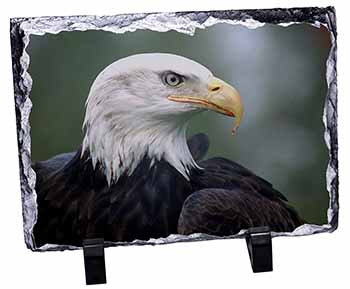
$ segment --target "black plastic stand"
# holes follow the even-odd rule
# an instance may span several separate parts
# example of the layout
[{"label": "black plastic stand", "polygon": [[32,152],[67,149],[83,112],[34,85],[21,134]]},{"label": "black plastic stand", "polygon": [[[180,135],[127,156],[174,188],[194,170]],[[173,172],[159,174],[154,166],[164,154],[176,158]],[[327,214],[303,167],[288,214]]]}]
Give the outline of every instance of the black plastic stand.
[{"label": "black plastic stand", "polygon": [[[268,272],[273,270],[272,251],[272,239],[269,227],[253,227],[248,229],[246,236],[246,241],[250,259],[253,272],[255,273],[262,272]],[[86,282],[87,285],[106,284],[105,256],[104,258],[104,239],[87,239],[83,241],[83,246],[85,270]]]},{"label": "black plastic stand", "polygon": [[101,284],[106,284],[105,256],[104,258],[104,239],[87,239],[83,241],[84,262],[85,266],[86,285],[90,285]]},{"label": "black plastic stand", "polygon": [[254,273],[273,271],[272,250],[272,241],[271,232],[269,227],[253,227],[248,230],[246,236],[246,241],[250,258],[252,269]]}]

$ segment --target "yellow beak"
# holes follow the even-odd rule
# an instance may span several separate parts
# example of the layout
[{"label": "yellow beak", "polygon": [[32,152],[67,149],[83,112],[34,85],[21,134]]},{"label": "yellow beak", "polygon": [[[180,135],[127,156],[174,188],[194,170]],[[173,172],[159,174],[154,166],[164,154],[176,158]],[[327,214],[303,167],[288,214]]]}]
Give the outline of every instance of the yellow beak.
[{"label": "yellow beak", "polygon": [[243,116],[243,106],[239,92],[232,86],[221,80],[217,78],[213,77],[208,81],[207,87],[208,91],[207,95],[199,96],[186,96],[172,95],[168,97],[169,100],[188,103],[195,104],[202,108],[209,109],[235,118],[235,122],[232,131],[234,135],[239,126]]}]

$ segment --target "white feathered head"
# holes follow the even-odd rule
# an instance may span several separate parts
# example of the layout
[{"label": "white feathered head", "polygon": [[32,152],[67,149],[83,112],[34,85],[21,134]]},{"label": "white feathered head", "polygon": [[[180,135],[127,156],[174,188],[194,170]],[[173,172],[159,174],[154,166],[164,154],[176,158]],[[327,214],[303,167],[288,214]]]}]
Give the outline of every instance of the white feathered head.
[{"label": "white feathered head", "polygon": [[91,88],[86,104],[86,111],[84,123],[85,135],[83,142],[83,153],[89,150],[94,166],[99,162],[104,169],[108,183],[115,181],[124,173],[130,175],[146,155],[153,161],[163,159],[169,163],[187,179],[191,168],[197,166],[190,153],[186,141],[186,129],[188,121],[194,114],[208,109],[231,116],[235,117],[234,131],[239,125],[243,114],[243,108],[239,94],[236,89],[223,81],[214,77],[210,71],[202,65],[184,57],[170,54],[153,53],[135,55],[118,60],[107,67],[97,76]]}]

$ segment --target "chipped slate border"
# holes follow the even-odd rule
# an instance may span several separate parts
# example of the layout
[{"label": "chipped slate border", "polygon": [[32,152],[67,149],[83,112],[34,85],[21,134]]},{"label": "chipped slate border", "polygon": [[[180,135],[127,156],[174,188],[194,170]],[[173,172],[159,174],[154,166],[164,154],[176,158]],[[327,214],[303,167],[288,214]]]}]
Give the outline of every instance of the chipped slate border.
[{"label": "chipped slate border", "polygon": [[[246,10],[165,13],[127,14],[112,16],[83,16],[16,18],[11,19],[10,26],[15,104],[19,152],[19,160],[25,241],[28,248],[35,251],[81,249],[77,246],[47,244],[37,249],[32,233],[37,217],[37,210],[35,186],[36,176],[31,166],[30,133],[29,117],[32,105],[30,98],[32,79],[28,73],[29,57],[25,50],[29,42],[29,35],[42,35],[46,33],[52,33],[56,34],[62,31],[102,30],[117,33],[131,32],[140,29],[147,29],[162,32],[172,30],[193,35],[197,28],[203,29],[218,23],[226,23],[234,25],[240,24],[252,29],[260,27],[267,23],[286,26],[296,23],[306,23],[318,27],[322,25],[328,29],[332,44],[327,61],[326,80],[327,78],[328,91],[325,101],[323,120],[325,127],[324,139],[329,151],[329,162],[326,174],[327,188],[330,198],[328,213],[328,224],[320,225],[305,224],[291,233],[272,233],[273,236],[297,236],[334,231],[338,225],[338,148],[337,125],[337,74],[336,70],[337,50],[336,39],[337,35],[335,9],[331,7],[322,8],[311,7],[305,8]],[[161,244],[205,240],[240,238],[244,237],[246,231],[241,231],[238,235],[220,237],[201,234],[194,234],[189,236],[171,235],[167,238],[151,239],[147,241],[136,240],[132,242],[107,242],[105,246],[128,245]]]}]

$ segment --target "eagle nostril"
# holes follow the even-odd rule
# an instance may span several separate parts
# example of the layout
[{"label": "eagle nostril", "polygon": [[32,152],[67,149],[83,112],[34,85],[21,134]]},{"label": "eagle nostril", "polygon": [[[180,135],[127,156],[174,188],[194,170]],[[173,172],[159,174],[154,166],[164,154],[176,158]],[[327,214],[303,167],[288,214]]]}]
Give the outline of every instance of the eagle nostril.
[{"label": "eagle nostril", "polygon": [[214,86],[209,89],[213,92],[217,91],[221,89],[221,86],[217,85],[218,86]]}]

